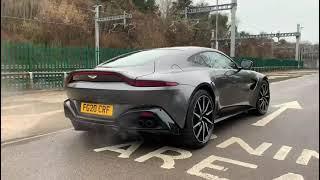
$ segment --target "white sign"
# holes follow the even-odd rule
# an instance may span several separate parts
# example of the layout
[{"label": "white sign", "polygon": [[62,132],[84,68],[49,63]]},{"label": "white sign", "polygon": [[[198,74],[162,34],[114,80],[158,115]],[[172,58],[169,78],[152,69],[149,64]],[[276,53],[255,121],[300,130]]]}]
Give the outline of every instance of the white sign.
[{"label": "white sign", "polygon": [[121,20],[125,18],[132,18],[132,14],[125,14],[127,15],[122,15],[112,16],[101,18],[97,18],[97,21],[110,21],[117,20]]},{"label": "white sign", "polygon": [[[236,5],[235,3],[230,3],[232,4],[224,4],[211,6],[199,7],[188,7],[188,11],[187,12],[188,14],[199,13],[210,12],[215,11],[219,11],[232,9],[233,6],[237,6]],[[183,12],[180,12],[180,14],[185,14],[185,11],[181,11]]]}]

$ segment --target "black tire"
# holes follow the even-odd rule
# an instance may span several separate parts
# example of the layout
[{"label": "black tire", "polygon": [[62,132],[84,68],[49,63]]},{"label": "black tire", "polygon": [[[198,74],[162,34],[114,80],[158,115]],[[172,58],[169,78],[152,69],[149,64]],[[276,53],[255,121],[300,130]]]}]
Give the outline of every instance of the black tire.
[{"label": "black tire", "polygon": [[270,102],[270,93],[269,84],[266,80],[262,80],[261,84],[258,90],[258,94],[256,102],[256,108],[253,110],[254,114],[259,115],[263,115],[267,113]]},{"label": "black tire", "polygon": [[[214,126],[214,121],[215,105],[213,100],[211,96],[207,91],[204,90],[200,90],[195,93],[190,102],[187,114],[185,128],[184,127],[181,137],[180,135],[181,140],[185,146],[192,148],[200,148],[206,145],[209,140],[210,140]],[[202,103],[201,102],[201,98],[203,100],[206,105],[199,105],[198,102]],[[201,112],[202,107],[203,108],[203,112]],[[208,106],[208,108],[207,109],[204,107]],[[204,130],[202,132],[202,126]],[[199,136],[202,135],[202,137]],[[206,102],[207,99],[207,104]],[[209,103],[210,100],[210,105]],[[209,112],[212,111],[211,113]]]}]

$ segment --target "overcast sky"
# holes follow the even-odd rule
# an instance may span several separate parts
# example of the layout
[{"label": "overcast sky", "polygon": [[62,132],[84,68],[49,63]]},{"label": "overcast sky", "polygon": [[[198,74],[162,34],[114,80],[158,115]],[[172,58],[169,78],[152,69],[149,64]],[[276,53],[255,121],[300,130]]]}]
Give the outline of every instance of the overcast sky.
[{"label": "overcast sky", "polygon": [[[268,33],[275,32],[294,32],[298,29],[296,27],[299,22],[303,28],[302,31],[302,41],[309,41],[313,43],[319,43],[319,0],[238,0],[238,4],[236,17],[238,22],[238,31],[245,31],[249,32],[253,34],[257,34],[263,31]],[[194,3],[201,2],[206,2],[212,5],[216,5],[216,0],[193,0]],[[232,0],[219,0],[219,4],[226,3],[230,3]],[[286,40],[291,41],[295,41],[295,37],[291,38],[286,38]],[[227,10],[223,12],[230,14]]]}]

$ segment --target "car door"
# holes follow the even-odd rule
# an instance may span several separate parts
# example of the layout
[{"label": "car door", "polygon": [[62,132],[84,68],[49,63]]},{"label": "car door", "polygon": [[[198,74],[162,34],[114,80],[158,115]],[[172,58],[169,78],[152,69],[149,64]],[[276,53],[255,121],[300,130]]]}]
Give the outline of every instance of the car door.
[{"label": "car door", "polygon": [[250,72],[246,70],[242,69],[240,69],[238,65],[230,58],[223,54],[218,52],[216,52],[216,61],[215,63],[217,68],[221,68],[226,70],[225,75],[231,82],[232,84],[233,85],[229,86],[233,88],[229,91],[233,94],[232,99],[230,102],[233,105],[249,105],[249,98],[250,88],[254,80],[253,81],[250,77]]},{"label": "car door", "polygon": [[231,69],[223,68],[222,63],[217,64],[219,57],[217,53],[212,51],[207,51],[200,54],[207,59],[208,59],[208,64],[210,64],[211,72],[210,74],[211,80],[215,85],[217,89],[219,94],[219,98],[220,108],[224,108],[224,107],[232,105],[235,103],[234,90],[234,86],[233,79],[229,77],[233,70]]},{"label": "car door", "polygon": [[213,52],[205,52],[204,55],[210,58],[210,62],[213,72],[219,72],[221,77],[217,79],[214,75],[215,81],[213,81],[221,87],[223,87],[220,92],[220,102],[222,107],[241,105],[248,105],[249,94],[248,89],[250,82],[248,79],[248,72],[245,70],[240,70],[237,64],[230,58],[221,53],[211,51]]}]

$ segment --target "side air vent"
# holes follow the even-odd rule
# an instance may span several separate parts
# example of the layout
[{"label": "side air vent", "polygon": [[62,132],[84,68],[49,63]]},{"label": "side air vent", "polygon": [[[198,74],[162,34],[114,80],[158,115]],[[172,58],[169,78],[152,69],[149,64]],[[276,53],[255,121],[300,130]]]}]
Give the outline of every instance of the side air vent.
[{"label": "side air vent", "polygon": [[250,86],[250,90],[254,90],[257,85],[257,82],[259,81],[252,79],[253,81],[251,85]]}]

